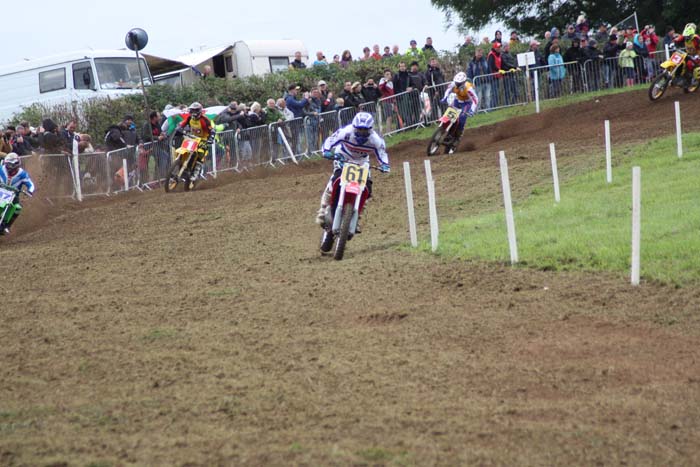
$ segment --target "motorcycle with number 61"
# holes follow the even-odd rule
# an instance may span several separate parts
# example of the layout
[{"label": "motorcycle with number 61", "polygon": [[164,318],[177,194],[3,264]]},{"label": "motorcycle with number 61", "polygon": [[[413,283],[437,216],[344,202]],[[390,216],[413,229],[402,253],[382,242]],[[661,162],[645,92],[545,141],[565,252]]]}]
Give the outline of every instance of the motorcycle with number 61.
[{"label": "motorcycle with number 61", "polygon": [[683,51],[675,51],[669,59],[659,64],[662,70],[651,83],[648,94],[651,101],[656,101],[662,97],[668,87],[673,86],[681,87],[685,93],[695,92],[700,86],[700,67],[696,67],[693,71],[693,75],[690,81],[686,78],[686,63],[687,53]]},{"label": "motorcycle with number 61", "polygon": [[[342,261],[347,243],[357,232],[358,219],[369,196],[369,191],[367,185],[370,173],[370,168],[380,168],[372,166],[367,162],[360,164],[345,160],[341,175],[333,183],[330,208],[323,228],[320,247],[321,253],[327,253],[333,250],[333,258]],[[343,160],[337,157],[336,160]]]}]

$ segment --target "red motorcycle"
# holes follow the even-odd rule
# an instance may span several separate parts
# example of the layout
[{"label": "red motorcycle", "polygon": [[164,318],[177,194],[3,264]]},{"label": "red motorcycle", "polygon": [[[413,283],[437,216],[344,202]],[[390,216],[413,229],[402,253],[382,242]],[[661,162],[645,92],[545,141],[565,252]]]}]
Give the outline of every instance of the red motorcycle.
[{"label": "red motorcycle", "polygon": [[347,242],[357,233],[357,226],[359,217],[369,196],[369,191],[367,187],[371,165],[367,162],[360,164],[346,161],[340,177],[335,180],[332,189],[330,209],[324,227],[320,248],[321,252],[327,253],[334,249],[333,255],[335,260],[342,260]]},{"label": "red motorcycle", "polygon": [[458,121],[460,116],[461,110],[454,106],[454,94],[448,102],[448,106],[443,115],[438,121],[438,127],[435,131],[429,143],[427,151],[427,156],[435,156],[439,151],[441,146],[445,146],[445,154],[451,154],[456,148],[453,146],[459,137],[459,126]]}]

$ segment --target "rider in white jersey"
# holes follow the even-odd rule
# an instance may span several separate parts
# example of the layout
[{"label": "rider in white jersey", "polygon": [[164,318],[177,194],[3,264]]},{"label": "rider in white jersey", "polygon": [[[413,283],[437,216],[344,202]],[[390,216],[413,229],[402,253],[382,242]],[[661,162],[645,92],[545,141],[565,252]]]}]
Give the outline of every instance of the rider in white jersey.
[{"label": "rider in white jersey", "polygon": [[[334,182],[341,174],[344,161],[349,161],[361,164],[368,161],[373,154],[379,162],[379,170],[386,173],[390,171],[389,160],[385,145],[384,139],[373,130],[374,121],[372,115],[366,112],[359,112],[354,118],[352,124],[343,127],[327,138],[323,145],[323,154],[325,159],[334,159],[334,171],[322,195],[320,206],[316,220],[318,224],[323,226],[326,220],[326,214],[331,203],[332,187]],[[367,183],[367,188],[371,197],[372,182],[370,178]]]}]

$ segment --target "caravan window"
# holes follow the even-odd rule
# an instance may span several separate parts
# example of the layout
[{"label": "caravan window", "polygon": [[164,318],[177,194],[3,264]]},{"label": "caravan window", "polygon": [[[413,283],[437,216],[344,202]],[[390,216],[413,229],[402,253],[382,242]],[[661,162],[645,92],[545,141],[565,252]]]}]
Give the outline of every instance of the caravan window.
[{"label": "caravan window", "polygon": [[39,73],[39,84],[41,93],[49,92],[64,89],[66,88],[66,72],[65,68],[60,68]]},{"label": "caravan window", "polygon": [[77,63],[72,65],[72,69],[74,89],[79,90],[95,90],[96,88],[91,63],[88,61]]},{"label": "caravan window", "polygon": [[[128,58],[101,58],[95,59],[95,63],[100,85],[100,89],[106,90],[115,89],[134,89],[140,87],[139,68],[137,64],[136,58]],[[140,59],[142,73],[145,85],[151,84],[148,68],[144,60]]]},{"label": "caravan window", "polygon": [[289,69],[289,57],[270,57],[270,68],[272,73],[286,71]]}]

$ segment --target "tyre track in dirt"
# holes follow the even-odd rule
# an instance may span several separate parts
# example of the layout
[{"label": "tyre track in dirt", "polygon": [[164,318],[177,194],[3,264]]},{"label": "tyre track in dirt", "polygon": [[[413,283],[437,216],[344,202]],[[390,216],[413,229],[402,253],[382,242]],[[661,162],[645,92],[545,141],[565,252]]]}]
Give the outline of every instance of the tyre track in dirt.
[{"label": "tyre track in dirt", "polygon": [[[219,180],[193,193],[149,193],[98,201],[52,218],[0,245],[7,264],[15,264],[12,293],[3,293],[0,367],[0,458],[4,464],[109,461],[119,464],[369,464],[399,462],[420,464],[507,463],[693,463],[700,418],[700,368],[691,350],[699,344],[700,289],[648,284],[633,290],[617,275],[531,271],[493,264],[447,260],[396,248],[407,241],[400,161],[422,162],[425,144],[405,143],[391,150],[394,173],[387,177],[375,174],[375,194],[364,223],[364,233],[352,240],[342,263],[318,256],[319,229],[311,222],[330,169],[325,161]],[[673,100],[651,107],[637,91],[468,131],[464,139],[469,151],[433,160],[442,221],[498,207],[500,193],[496,154],[501,148],[511,155],[516,200],[525,196],[544,178],[550,140],[557,142],[562,163],[595,165],[602,146],[602,113],[612,118],[614,145],[673,133]],[[423,178],[413,170],[421,234],[425,239],[427,211]],[[697,130],[691,96],[679,95],[686,117],[685,131]],[[634,116],[651,110],[656,118],[634,122]],[[567,117],[592,121],[572,129]]]}]

